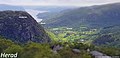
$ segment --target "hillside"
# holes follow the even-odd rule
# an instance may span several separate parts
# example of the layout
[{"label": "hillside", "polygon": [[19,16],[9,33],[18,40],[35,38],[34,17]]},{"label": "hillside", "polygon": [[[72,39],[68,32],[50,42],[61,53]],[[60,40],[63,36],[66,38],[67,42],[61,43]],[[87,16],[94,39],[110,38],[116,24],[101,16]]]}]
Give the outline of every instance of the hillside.
[{"label": "hillside", "polygon": [[2,36],[6,38],[8,38],[13,41],[19,43],[27,43],[29,41],[42,43],[43,42],[50,42],[50,39],[47,35],[43,28],[44,27],[40,27],[42,26],[38,24],[33,17],[26,12],[22,11],[0,11],[0,36]]},{"label": "hillside", "polygon": [[64,12],[64,11],[61,12],[55,16],[46,20],[43,20],[44,23],[45,21],[47,28],[48,26],[51,27],[59,27],[63,26],[72,27],[78,27],[82,24],[88,25],[89,27],[93,26],[92,27],[96,26],[94,27],[104,27],[112,25],[119,25],[120,23],[119,24],[120,20],[120,3],[115,3],[113,4],[99,5],[85,7],[81,7],[76,9],[70,10]]}]

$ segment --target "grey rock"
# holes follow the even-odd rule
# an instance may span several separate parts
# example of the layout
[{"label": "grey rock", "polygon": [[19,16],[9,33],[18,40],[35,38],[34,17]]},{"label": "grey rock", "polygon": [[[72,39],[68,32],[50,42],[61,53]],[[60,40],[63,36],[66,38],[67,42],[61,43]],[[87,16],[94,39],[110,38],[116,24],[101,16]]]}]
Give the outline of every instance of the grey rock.
[{"label": "grey rock", "polygon": [[80,50],[78,49],[72,49],[72,51],[76,53],[80,53]]},{"label": "grey rock", "polygon": [[113,57],[107,56],[95,56],[95,58],[111,58]]},{"label": "grey rock", "polygon": [[98,51],[91,51],[90,54],[96,58],[113,58],[111,57],[106,55]]},{"label": "grey rock", "polygon": [[53,51],[57,51],[63,49],[63,47],[59,45],[53,47]]}]

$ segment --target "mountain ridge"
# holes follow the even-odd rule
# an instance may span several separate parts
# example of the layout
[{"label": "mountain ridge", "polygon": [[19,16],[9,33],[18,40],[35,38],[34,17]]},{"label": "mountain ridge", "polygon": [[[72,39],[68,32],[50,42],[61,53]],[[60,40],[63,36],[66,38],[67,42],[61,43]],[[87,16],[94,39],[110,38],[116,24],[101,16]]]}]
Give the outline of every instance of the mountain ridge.
[{"label": "mountain ridge", "polygon": [[54,27],[58,27],[56,26],[60,27],[64,26],[71,27],[79,27],[79,25],[84,24],[86,24],[90,26],[94,26],[97,27],[95,26],[105,27],[111,25],[109,24],[114,25],[118,25],[120,20],[119,21],[120,17],[120,10],[119,12],[120,8],[120,3],[116,3],[112,4],[98,5],[97,5],[85,7],[82,7],[72,10],[69,11],[69,10],[66,12],[63,11],[61,15],[61,13],[59,14],[56,15],[58,16],[55,16],[52,18],[45,20],[42,21],[46,23],[46,26]]}]

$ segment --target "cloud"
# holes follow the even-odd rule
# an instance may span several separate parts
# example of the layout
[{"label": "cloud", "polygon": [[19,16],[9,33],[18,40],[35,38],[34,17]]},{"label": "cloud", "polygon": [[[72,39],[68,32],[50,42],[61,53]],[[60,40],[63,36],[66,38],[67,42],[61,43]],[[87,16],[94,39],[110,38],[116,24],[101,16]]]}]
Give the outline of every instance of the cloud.
[{"label": "cloud", "polygon": [[5,4],[18,5],[53,5],[66,6],[84,6],[91,5],[100,4],[109,3],[120,2],[120,0],[0,0],[1,1],[0,4]]}]

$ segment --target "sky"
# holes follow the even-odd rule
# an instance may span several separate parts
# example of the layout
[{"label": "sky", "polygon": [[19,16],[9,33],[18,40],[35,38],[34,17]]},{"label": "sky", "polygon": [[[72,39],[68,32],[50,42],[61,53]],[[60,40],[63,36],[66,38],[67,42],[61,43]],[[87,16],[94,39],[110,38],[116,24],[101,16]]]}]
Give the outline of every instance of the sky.
[{"label": "sky", "polygon": [[84,6],[97,5],[103,4],[112,3],[120,2],[120,0],[0,0],[0,4],[4,4],[17,5],[51,5],[55,6],[53,5],[60,6]]}]

